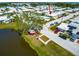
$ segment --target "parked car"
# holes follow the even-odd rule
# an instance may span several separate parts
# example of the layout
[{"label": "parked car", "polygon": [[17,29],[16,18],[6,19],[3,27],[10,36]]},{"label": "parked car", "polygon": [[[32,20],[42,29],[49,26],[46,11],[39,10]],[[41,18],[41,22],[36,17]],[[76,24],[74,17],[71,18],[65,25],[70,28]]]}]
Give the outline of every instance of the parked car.
[{"label": "parked car", "polygon": [[53,32],[56,34],[61,30],[57,29]]},{"label": "parked car", "polygon": [[66,40],[67,37],[63,34],[61,33],[60,32],[59,37],[62,38]]},{"label": "parked car", "polygon": [[54,25],[54,23],[51,23],[50,26]]}]

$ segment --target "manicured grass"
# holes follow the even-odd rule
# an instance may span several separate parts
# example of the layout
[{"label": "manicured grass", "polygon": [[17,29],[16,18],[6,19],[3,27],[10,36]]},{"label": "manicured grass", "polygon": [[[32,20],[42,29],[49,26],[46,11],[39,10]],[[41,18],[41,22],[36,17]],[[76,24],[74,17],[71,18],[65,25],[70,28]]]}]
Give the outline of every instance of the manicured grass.
[{"label": "manicured grass", "polygon": [[16,22],[10,22],[12,23],[4,24],[0,24],[0,29],[13,29],[17,30],[18,28],[16,24]]},{"label": "manicured grass", "polygon": [[51,27],[50,25],[50,30],[54,31],[57,27],[59,25],[52,25]]},{"label": "manicured grass", "polygon": [[39,56],[73,56],[73,54],[63,48],[52,41],[51,41],[46,45],[45,45],[40,41],[33,36],[23,34],[22,37],[26,40],[24,41],[28,42],[29,45],[37,52]]},{"label": "manicured grass", "polygon": [[42,40],[46,42],[46,41],[50,39],[44,35],[40,37]]}]

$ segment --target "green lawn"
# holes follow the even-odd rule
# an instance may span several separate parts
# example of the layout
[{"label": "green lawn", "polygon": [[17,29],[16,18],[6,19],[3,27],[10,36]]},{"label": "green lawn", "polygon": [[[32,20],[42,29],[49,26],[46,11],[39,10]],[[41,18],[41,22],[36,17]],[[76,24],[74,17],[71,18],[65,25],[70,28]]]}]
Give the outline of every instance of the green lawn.
[{"label": "green lawn", "polygon": [[50,26],[50,28],[49,29],[53,31],[57,28],[58,24]]},{"label": "green lawn", "polygon": [[49,38],[43,35],[43,36],[40,37],[42,40],[46,42],[48,39],[49,41]]},{"label": "green lawn", "polygon": [[61,47],[52,41],[51,41],[46,45],[45,45],[33,36],[28,35],[24,35],[23,33],[22,37],[26,40],[24,41],[28,42],[29,45],[37,52],[39,56],[73,56],[73,54]]},{"label": "green lawn", "polygon": [[0,29],[13,29],[17,30],[18,28],[16,24],[16,22],[10,22],[12,23],[4,24],[0,24]]}]

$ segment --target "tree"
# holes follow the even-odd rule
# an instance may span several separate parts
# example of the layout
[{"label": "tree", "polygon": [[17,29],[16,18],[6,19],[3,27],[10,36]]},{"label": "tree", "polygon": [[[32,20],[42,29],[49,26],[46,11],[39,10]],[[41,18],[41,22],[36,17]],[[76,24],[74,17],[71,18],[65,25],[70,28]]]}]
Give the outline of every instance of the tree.
[{"label": "tree", "polygon": [[35,7],[39,4],[35,3],[32,3],[30,5],[33,7]]},{"label": "tree", "polygon": [[[24,26],[25,23],[25,26],[26,31],[30,30],[31,29],[36,31],[40,31],[42,29],[43,25],[43,24],[45,21],[40,19],[39,17],[37,18],[32,17],[31,13],[32,15],[32,13],[33,12],[23,12],[21,16],[23,21],[24,19],[25,21],[26,22],[22,25]],[[34,14],[36,14],[37,17],[37,14],[36,13],[33,13]],[[30,16],[28,16],[29,14]]]},{"label": "tree", "polygon": [[6,7],[5,11],[9,11],[11,9],[7,8]]}]

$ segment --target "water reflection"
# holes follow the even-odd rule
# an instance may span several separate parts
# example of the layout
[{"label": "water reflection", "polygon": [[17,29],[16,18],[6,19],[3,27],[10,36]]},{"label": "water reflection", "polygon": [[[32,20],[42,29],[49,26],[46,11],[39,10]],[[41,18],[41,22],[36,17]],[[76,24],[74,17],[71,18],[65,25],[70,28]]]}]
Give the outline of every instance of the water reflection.
[{"label": "water reflection", "polygon": [[18,34],[18,33],[15,32],[10,30],[0,30],[0,55],[3,56],[1,55],[6,56],[4,55],[9,56],[33,56],[38,54],[24,41]]}]

